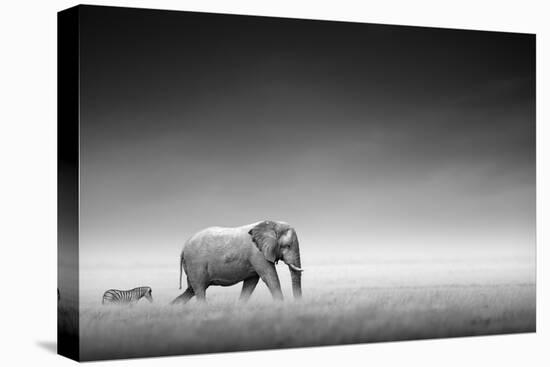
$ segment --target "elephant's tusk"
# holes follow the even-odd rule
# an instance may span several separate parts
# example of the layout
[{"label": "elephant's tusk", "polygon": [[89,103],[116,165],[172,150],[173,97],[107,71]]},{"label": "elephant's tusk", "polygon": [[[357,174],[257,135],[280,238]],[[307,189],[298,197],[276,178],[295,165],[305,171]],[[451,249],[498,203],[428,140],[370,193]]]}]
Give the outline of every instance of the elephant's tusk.
[{"label": "elephant's tusk", "polygon": [[291,269],[294,271],[298,272],[302,272],[304,271],[303,269],[292,264],[288,264],[288,265],[290,268]]}]

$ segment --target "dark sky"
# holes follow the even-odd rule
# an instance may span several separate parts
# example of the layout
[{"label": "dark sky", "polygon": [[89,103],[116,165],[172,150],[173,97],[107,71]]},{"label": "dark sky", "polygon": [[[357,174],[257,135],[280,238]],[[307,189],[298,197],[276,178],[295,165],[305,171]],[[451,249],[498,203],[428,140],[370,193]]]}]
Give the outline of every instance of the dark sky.
[{"label": "dark sky", "polygon": [[81,19],[81,255],[101,262],[113,253],[174,259],[185,239],[198,229],[213,225],[235,226],[265,219],[282,219],[296,226],[303,251],[315,256],[329,256],[334,252],[415,251],[434,248],[455,252],[481,248],[487,251],[534,252],[535,220],[535,39],[534,35],[191,13],[83,7]]}]

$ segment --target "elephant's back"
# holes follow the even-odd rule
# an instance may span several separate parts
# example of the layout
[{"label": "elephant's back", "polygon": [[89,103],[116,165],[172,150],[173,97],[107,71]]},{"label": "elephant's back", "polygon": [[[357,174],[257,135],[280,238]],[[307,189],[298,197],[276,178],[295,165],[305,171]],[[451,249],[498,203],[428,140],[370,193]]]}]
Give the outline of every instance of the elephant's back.
[{"label": "elephant's back", "polygon": [[214,226],[203,229],[197,232],[192,236],[188,239],[187,243],[195,242],[203,240],[207,238],[225,238],[237,236],[241,236],[248,233],[248,231],[261,222],[253,223],[237,227],[228,227]]},{"label": "elephant's back", "polygon": [[206,247],[214,248],[221,247],[225,248],[228,246],[233,246],[241,244],[250,240],[248,232],[254,225],[254,224],[237,227],[225,227],[215,226],[206,228],[196,233],[186,241],[183,251],[187,254],[194,251],[202,251]]},{"label": "elephant's back", "polygon": [[213,239],[217,239],[227,237],[232,237],[238,234],[237,228],[226,227],[212,226],[214,227],[209,227],[201,230],[194,234],[187,242],[188,244],[195,243],[209,242],[209,240]]}]

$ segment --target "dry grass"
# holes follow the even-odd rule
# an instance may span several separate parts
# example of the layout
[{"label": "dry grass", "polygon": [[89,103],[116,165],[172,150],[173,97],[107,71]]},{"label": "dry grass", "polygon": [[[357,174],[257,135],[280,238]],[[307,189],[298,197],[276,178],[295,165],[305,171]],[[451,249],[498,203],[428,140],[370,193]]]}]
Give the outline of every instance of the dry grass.
[{"label": "dry grass", "polygon": [[234,298],[212,296],[206,305],[192,301],[186,305],[170,306],[143,303],[131,308],[88,306],[83,308],[80,315],[81,357],[85,360],[219,352],[341,344],[509,333],[531,332],[535,330],[535,287],[532,283],[499,285],[466,285],[403,287],[370,287],[305,290],[304,300],[297,302],[290,300],[275,304],[267,297],[254,295],[248,304],[237,303]]}]

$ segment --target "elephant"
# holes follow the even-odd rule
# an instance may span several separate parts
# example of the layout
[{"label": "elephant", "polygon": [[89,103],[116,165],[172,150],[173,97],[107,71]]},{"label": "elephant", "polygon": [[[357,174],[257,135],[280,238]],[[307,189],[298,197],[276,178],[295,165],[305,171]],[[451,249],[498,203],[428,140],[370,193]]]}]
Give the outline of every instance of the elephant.
[{"label": "elephant", "polygon": [[180,257],[180,271],[179,288],[182,289],[182,271],[185,271],[187,279],[187,289],[170,304],[186,303],[195,295],[199,301],[205,301],[205,293],[207,288],[214,285],[223,286],[230,286],[243,281],[242,288],[239,299],[245,302],[249,299],[260,278],[267,286],[274,300],[283,300],[283,296],[280,283],[275,266],[280,259],[289,267],[294,298],[299,300],[302,296],[301,281],[302,271],[298,238],[295,229],[285,222],[266,220],[238,227],[227,228],[221,227],[209,227],[198,232],[188,239],[184,245]]}]

